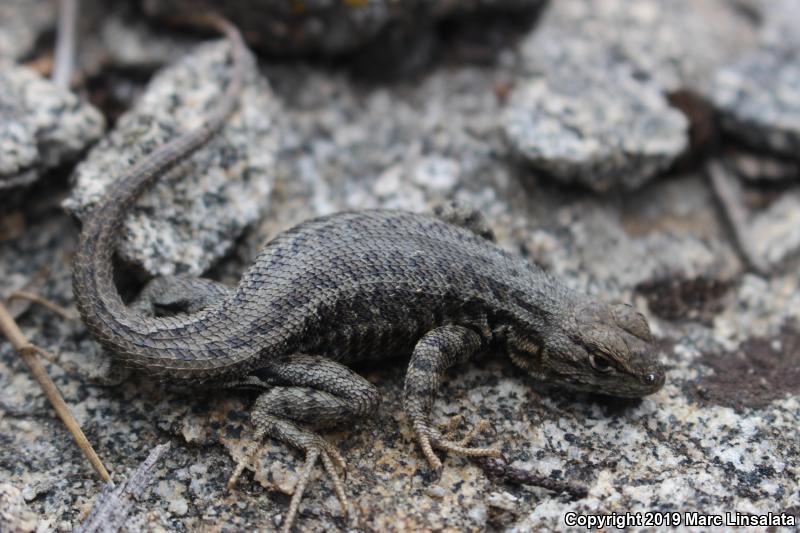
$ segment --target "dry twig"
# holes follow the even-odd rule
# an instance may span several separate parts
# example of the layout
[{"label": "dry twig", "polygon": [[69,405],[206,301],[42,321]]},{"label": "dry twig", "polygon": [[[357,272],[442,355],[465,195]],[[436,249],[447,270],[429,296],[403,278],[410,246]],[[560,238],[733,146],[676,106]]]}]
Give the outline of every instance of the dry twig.
[{"label": "dry twig", "polygon": [[[41,291],[49,274],[49,269],[44,267],[31,277],[22,288],[18,289],[17,292],[36,293]],[[13,300],[9,298],[6,302],[8,312],[15,320],[24,314],[29,309],[32,302],[26,299],[21,299]]]},{"label": "dry twig", "polygon": [[13,291],[8,297],[6,301],[11,302],[15,300],[23,300],[40,305],[69,321],[76,321],[80,319],[75,314],[64,308],[50,301],[35,293],[24,290]]},{"label": "dry twig", "polygon": [[713,159],[707,166],[707,172],[712,189],[718,200],[732,230],[738,249],[744,260],[752,270],[761,275],[766,275],[769,271],[769,266],[753,247],[753,239],[748,227],[748,217],[741,200],[741,188],[722,162]]},{"label": "dry twig", "polygon": [[0,302],[0,330],[18,352],[39,384],[43,392],[59,416],[94,469],[104,482],[110,482],[110,476],[66,404],[56,386],[48,375],[36,356],[41,350],[29,342],[22,332],[14,319],[4,305]]},{"label": "dry twig", "polygon": [[55,56],[52,74],[52,82],[59,87],[68,90],[73,72],[75,53],[76,27],[78,6],[78,0],[59,0],[57,38],[55,49]]},{"label": "dry twig", "polygon": [[588,490],[585,486],[566,481],[555,480],[532,472],[511,466],[501,460],[485,457],[475,459],[489,477],[498,478],[504,481],[519,485],[526,485],[537,486],[558,493],[565,493],[576,499],[579,499],[587,496]]}]

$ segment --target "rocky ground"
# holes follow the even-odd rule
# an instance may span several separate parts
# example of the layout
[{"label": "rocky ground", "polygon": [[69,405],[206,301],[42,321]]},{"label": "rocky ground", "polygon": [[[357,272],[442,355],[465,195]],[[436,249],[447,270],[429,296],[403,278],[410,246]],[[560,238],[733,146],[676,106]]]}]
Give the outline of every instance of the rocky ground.
[{"label": "rocky ground", "polygon": [[[435,405],[437,422],[462,414],[466,424],[489,419],[495,430],[482,440],[499,443],[514,466],[588,486],[588,496],[578,499],[488,477],[469,460],[448,456],[441,480],[433,481],[400,405],[405,362],[357,369],[381,390],[383,402],[376,415],[325,435],[347,458],[351,519],[346,521],[325,476],[316,476],[301,507],[297,530],[562,530],[567,512],[685,511],[800,514],[800,48],[793,20],[800,20],[798,0],[621,1],[564,0],[552,3],[484,0],[455,11],[452,2],[409,2],[408,13],[390,2],[311,2],[304,16],[267,11],[240,109],[220,136],[141,200],[125,225],[119,265],[121,287],[134,292],[145,277],[171,272],[203,273],[233,284],[267,238],[305,218],[351,208],[390,207],[422,211],[443,200],[469,201],[486,212],[502,246],[524,255],[583,291],[633,303],[649,318],[668,374],[666,387],[643,400],[625,401],[549,388],[526,379],[499,353],[451,370]],[[48,2],[7,2],[0,10],[0,212],[0,296],[27,285],[65,307],[73,306],[69,266],[80,219],[106,186],[142,155],[179,131],[196,125],[221,86],[225,43],[163,26],[151,3],[104,8],[101,2],[84,3],[77,95],[54,86],[40,75],[55,14]],[[174,444],[125,527],[129,531],[218,531],[273,529],[284,515],[302,459],[296,451],[269,441],[258,461],[230,493],[224,485],[249,436],[248,396],[225,392],[180,390],[135,375],[114,387],[93,382],[109,373],[109,361],[81,326],[35,306],[18,320],[33,342],[61,356],[62,365],[45,365],[97,450],[117,480],[128,473],[160,442]],[[0,344],[0,531],[69,531],[83,521],[102,487],[10,345]],[[733,232],[705,173],[711,160],[721,161],[732,177],[745,231]],[[268,46],[282,32],[291,31],[293,49]],[[767,269],[755,269],[739,248],[753,252]],[[415,32],[400,22],[416,16]]]}]

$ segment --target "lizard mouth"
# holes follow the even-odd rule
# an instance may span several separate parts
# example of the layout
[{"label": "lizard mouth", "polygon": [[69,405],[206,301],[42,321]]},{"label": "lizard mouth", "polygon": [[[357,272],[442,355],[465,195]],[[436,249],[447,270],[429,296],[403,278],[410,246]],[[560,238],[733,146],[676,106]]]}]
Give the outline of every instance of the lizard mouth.
[{"label": "lizard mouth", "polygon": [[649,395],[657,392],[664,386],[666,379],[665,372],[659,368],[641,375],[632,375],[627,386],[619,387],[614,387],[613,391],[609,390],[607,393],[615,396],[622,397],[637,398]]}]

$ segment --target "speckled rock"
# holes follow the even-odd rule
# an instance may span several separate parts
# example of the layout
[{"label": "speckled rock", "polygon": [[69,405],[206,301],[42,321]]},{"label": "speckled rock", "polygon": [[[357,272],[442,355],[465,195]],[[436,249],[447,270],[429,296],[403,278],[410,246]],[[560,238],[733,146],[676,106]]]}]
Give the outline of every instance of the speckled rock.
[{"label": "speckled rock", "polygon": [[542,5],[543,0],[470,0],[455,2],[448,0],[408,0],[401,2],[386,0],[349,1],[337,0],[316,0],[305,2],[301,6],[269,0],[250,0],[246,2],[221,2],[217,0],[190,1],[184,0],[142,0],[144,11],[155,17],[166,18],[182,13],[209,10],[222,13],[240,27],[248,40],[255,47],[277,54],[312,54],[335,55],[350,52],[373,41],[393,23],[400,23],[417,32],[424,31],[438,18],[473,12],[477,10],[524,10],[535,9]]},{"label": "speckled rock", "polygon": [[43,171],[70,160],[102,135],[105,123],[99,111],[70,92],[57,87],[28,68],[15,65],[6,61],[0,61],[0,190],[31,183],[37,179]]},{"label": "speckled rock", "polygon": [[561,182],[578,183],[600,192],[616,187],[636,188],[666,169],[688,147],[688,120],[669,105],[666,96],[680,88],[703,92],[709,83],[710,72],[738,55],[753,39],[753,24],[733,9],[728,2],[710,0],[706,2],[650,0],[633,3],[617,0],[598,3],[585,0],[567,0],[552,3],[537,27],[521,45],[521,77],[505,116],[504,124],[510,143],[518,154],[536,169]]},{"label": "speckled rock", "polygon": [[751,8],[761,21],[758,36],[761,44],[781,48],[797,48],[800,44],[800,36],[796,31],[796,22],[800,6],[799,0],[757,0]]},{"label": "speckled rock", "polygon": [[4,531],[19,533],[24,533],[37,531],[38,521],[38,517],[27,505],[20,490],[10,484],[4,483],[0,483],[0,522],[3,526]]},{"label": "speckled rock", "polygon": [[524,82],[514,93],[505,116],[505,128],[510,143],[527,163],[559,181],[584,185],[598,191],[606,191],[615,187],[635,188],[667,168],[687,147],[688,120],[678,111],[671,108],[657,86],[637,80],[626,66],[613,67],[599,75],[576,65],[568,66],[561,62],[558,70],[539,78]]},{"label": "speckled rock", "polygon": [[98,35],[98,41],[97,46],[102,47],[103,51],[108,56],[104,59],[118,68],[146,68],[159,67],[167,63],[174,62],[190,53],[198,43],[196,37],[175,33],[167,35],[160,31],[156,31],[142,20],[135,19],[132,13],[113,11],[102,18]]},{"label": "speckled rock", "polygon": [[765,149],[800,161],[800,81],[800,39],[797,35],[796,23],[788,22],[800,19],[800,2],[796,0],[780,0],[764,5],[764,27],[762,31],[762,46],[722,69],[716,75],[711,92],[712,103],[719,109],[722,119],[722,125],[729,134],[738,138],[755,149]]},{"label": "speckled rock", "polygon": [[765,209],[752,215],[751,224],[751,232],[759,237],[754,243],[754,249],[759,257],[763,258],[768,265],[778,265],[786,259],[800,250],[800,191],[793,190],[785,193]]},{"label": "speckled rock", "polygon": [[651,80],[665,92],[688,89],[704,93],[716,70],[754,46],[757,41],[757,31],[754,22],[732,2],[725,0],[707,0],[700,2],[689,0],[644,0],[632,4],[623,0],[607,0],[599,3],[588,0],[568,0],[553,3],[544,16],[539,26],[522,46],[525,59],[537,68],[563,55],[582,56],[584,68],[598,70],[614,64],[628,64],[639,80]]},{"label": "speckled rock", "polygon": [[258,245],[277,231],[310,215],[322,215],[345,209],[387,207],[421,211],[436,203],[452,199],[469,202],[483,209],[490,217],[503,217],[509,211],[502,199],[507,193],[524,202],[525,196],[520,184],[512,175],[505,145],[496,127],[496,117],[502,108],[494,87],[505,82],[509,73],[501,69],[489,72],[476,68],[465,68],[427,78],[416,87],[403,84],[392,90],[378,88],[364,93],[344,75],[304,69],[268,66],[267,75],[283,98],[292,125],[287,130],[277,169],[281,198],[271,209],[271,215],[252,237],[251,247],[257,249]]},{"label": "speckled rock", "polygon": [[[272,186],[274,159],[279,140],[276,103],[266,82],[249,64],[246,86],[237,111],[218,136],[179,167],[179,171],[144,196],[125,222],[125,234],[118,253],[127,261],[139,265],[152,274],[200,273],[226,252],[245,226],[258,219],[266,206]],[[158,74],[133,109],[119,120],[114,130],[95,147],[75,171],[73,192],[64,207],[81,217],[99,200],[108,184],[124,176],[126,171],[148,153],[183,131],[199,125],[205,112],[220,96],[229,72],[226,43],[202,45],[191,55]]]},{"label": "speckled rock", "polygon": [[612,209],[609,201],[589,196],[555,207],[547,219],[523,233],[516,234],[531,258],[551,271],[559,274],[574,288],[614,300],[635,301],[652,316],[667,320],[692,320],[708,325],[721,307],[723,298],[742,273],[743,267],[733,248],[724,240],[725,228],[712,208],[713,199],[705,187],[703,177],[696,175],[688,175],[649,186],[628,197],[618,210]]},{"label": "speckled rock", "polygon": [[[716,239],[708,241],[692,235],[679,235],[663,232],[633,237],[627,234],[615,216],[610,214],[607,207],[589,202],[580,202],[563,208],[558,214],[558,226],[555,230],[567,255],[559,258],[559,252],[543,258],[556,271],[567,276],[577,287],[621,299],[629,299],[634,289],[644,284],[665,280],[713,279],[721,283],[730,282],[741,272],[741,264],[730,246]],[[548,238],[539,233],[533,235],[533,245],[541,244],[536,239]]]},{"label": "speckled rock", "polygon": [[19,59],[31,52],[36,40],[42,32],[55,26],[56,12],[56,0],[4,0],[0,5],[0,58]]},{"label": "speckled rock", "polygon": [[[781,332],[788,324],[796,324],[800,316],[800,294],[796,277],[791,275],[778,276],[769,280],[753,275],[744,275],[728,303],[714,319],[713,326],[714,338],[727,349],[732,350],[738,347],[748,339],[757,338],[779,341]],[[793,361],[790,353],[789,364]]]}]

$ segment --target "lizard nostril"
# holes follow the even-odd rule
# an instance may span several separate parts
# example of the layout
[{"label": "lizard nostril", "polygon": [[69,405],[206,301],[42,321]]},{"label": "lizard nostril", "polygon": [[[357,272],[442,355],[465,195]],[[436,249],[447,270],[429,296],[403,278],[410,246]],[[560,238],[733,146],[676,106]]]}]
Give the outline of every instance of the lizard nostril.
[{"label": "lizard nostril", "polygon": [[654,387],[659,388],[664,384],[665,380],[665,376],[663,372],[659,372],[655,373],[649,373],[643,376],[642,380],[646,386],[650,386]]}]

